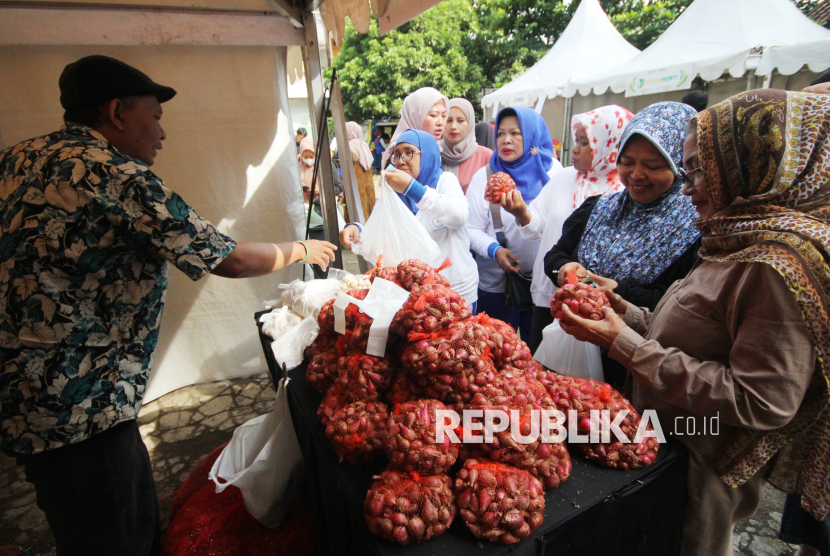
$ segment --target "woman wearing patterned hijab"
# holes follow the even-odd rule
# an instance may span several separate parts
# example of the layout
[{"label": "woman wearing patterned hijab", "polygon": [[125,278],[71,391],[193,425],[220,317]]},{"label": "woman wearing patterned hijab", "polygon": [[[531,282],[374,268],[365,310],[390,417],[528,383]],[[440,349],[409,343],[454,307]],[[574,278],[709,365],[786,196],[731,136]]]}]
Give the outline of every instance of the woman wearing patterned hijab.
[{"label": "woman wearing patterned hijab", "polygon": [[637,408],[655,408],[661,424],[680,418],[699,427],[716,415],[720,420],[719,435],[678,436],[690,452],[682,554],[719,555],[732,553],[732,524],[755,513],[765,483],[801,496],[802,507],[821,520],[830,511],[830,358],[830,223],[830,96],[761,89],[739,94],[698,114],[683,147],[688,178],[684,187],[701,216],[696,226],[704,233],[700,255],[703,262],[683,281],[672,285],[655,313],[636,307],[611,293],[612,308],[596,324],[566,313],[562,328],[576,337],[610,349],[610,356],[627,366],[634,380],[632,401]]},{"label": "woman wearing patterned hijab", "polygon": [[[471,246],[477,255],[476,261],[479,269],[479,311],[506,322],[516,329],[521,329],[522,337],[529,338],[533,314],[532,307],[522,310],[505,305],[506,272],[531,274],[540,242],[523,239],[513,215],[496,205],[492,207],[483,197],[488,179],[488,166],[494,172],[504,172],[510,175],[525,201],[530,202],[538,196],[550,180],[549,172],[552,164],[552,142],[546,123],[534,110],[523,107],[502,109],[497,116],[496,133],[497,150],[493,154],[487,167],[481,169],[474,175],[466,194],[470,207],[470,216],[468,224]],[[506,242],[506,248],[498,243],[493,221],[493,213],[500,217]]]},{"label": "woman wearing patterned hijab", "polygon": [[587,197],[617,192],[623,188],[618,176],[616,164],[617,146],[625,128],[634,115],[624,108],[611,104],[573,117],[572,126],[575,147],[572,158],[573,166],[556,173],[550,183],[530,205],[526,205],[520,192],[516,191],[506,196],[503,207],[515,217],[523,239],[541,241],[534,265],[531,289],[534,304],[532,329],[528,343],[532,354],[542,341],[542,330],[554,320],[550,311],[551,298],[558,287],[544,272],[544,256],[554,246],[561,236],[563,223]]},{"label": "woman wearing patterned hijab", "polygon": [[635,116],[625,129],[618,147],[617,170],[625,190],[617,193],[587,198],[565,222],[560,240],[545,258],[545,272],[558,286],[565,284],[567,271],[575,271],[581,277],[589,273],[594,281],[615,291],[625,299],[639,306],[654,308],[669,285],[689,273],[695,261],[700,233],[694,226],[697,214],[689,199],[682,195],[682,180],[679,172],[686,124],[696,113],[690,106],[673,102],[662,102],[647,107]]}]

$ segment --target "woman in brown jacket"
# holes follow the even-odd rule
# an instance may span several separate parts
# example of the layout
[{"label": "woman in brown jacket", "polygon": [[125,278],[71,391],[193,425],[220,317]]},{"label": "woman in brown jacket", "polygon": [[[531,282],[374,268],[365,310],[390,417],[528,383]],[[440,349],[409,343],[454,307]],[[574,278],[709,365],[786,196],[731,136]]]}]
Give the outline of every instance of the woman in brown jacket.
[{"label": "woman in brown jacket", "polygon": [[[820,520],[830,511],[830,316],[827,305],[830,288],[830,96],[770,90],[744,92],[706,110],[692,120],[684,147],[685,187],[700,215],[697,225],[703,233],[700,262],[685,279],[671,286],[654,312],[632,306],[611,292],[604,321],[587,321],[567,311],[561,327],[576,337],[610,349],[609,355],[627,367],[632,375],[632,401],[638,409],[656,408],[661,425],[689,448],[689,471],[681,553],[712,556],[732,554],[732,525],[755,513],[762,490],[767,481],[783,491],[801,494],[802,506]],[[714,417],[720,418],[717,435],[703,425]],[[698,435],[683,434],[693,426]]]}]

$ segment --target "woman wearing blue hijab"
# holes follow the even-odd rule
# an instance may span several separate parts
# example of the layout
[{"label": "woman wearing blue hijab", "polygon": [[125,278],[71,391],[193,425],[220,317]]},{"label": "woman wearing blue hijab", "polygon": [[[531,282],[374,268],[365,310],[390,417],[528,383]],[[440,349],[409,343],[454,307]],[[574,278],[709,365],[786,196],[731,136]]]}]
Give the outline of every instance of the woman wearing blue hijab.
[{"label": "woman wearing blue hijab", "polygon": [[496,147],[489,164],[474,175],[466,194],[470,207],[468,227],[471,245],[475,252],[479,273],[478,311],[504,321],[520,332],[524,338],[529,338],[532,320],[532,304],[525,310],[505,306],[506,273],[531,274],[540,242],[522,239],[515,217],[497,205],[494,209],[500,217],[506,246],[502,246],[497,240],[490,203],[483,198],[489,173],[505,172],[511,176],[526,202],[531,202],[549,182],[553,159],[553,145],[546,123],[534,110],[522,107],[502,109],[496,118]]},{"label": "woman wearing blue hijab", "polygon": [[[443,171],[441,167],[441,153],[437,142],[431,134],[423,131],[410,129],[399,136],[390,159],[395,168],[384,172],[388,184],[427,230],[441,250],[442,255],[449,258],[453,264],[440,272],[449,280],[452,287],[472,306],[476,307],[478,284],[478,272],[469,250],[470,242],[466,226],[469,214],[468,204],[457,178],[452,173]],[[348,224],[340,234],[340,240],[344,247],[350,248],[353,241],[359,241],[360,227],[356,224]]]}]

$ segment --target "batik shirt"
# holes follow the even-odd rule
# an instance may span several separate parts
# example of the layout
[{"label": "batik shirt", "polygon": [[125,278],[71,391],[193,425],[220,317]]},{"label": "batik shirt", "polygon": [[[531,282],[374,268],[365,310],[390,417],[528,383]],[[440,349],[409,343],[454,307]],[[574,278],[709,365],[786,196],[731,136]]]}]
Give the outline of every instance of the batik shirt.
[{"label": "batik shirt", "polygon": [[55,133],[22,142],[0,153],[0,389],[0,448],[19,453],[35,453],[73,443],[138,416],[157,342],[170,262],[195,281],[204,276],[235,249],[235,242],[199,216],[142,162],[119,153],[103,136],[89,128],[70,123]]}]

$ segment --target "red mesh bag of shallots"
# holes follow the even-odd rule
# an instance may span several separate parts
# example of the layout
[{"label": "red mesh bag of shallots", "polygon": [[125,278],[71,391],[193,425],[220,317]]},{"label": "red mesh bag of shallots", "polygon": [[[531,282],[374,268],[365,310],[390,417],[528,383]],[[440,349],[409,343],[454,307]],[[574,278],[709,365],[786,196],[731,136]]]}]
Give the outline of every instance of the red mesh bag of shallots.
[{"label": "red mesh bag of shallots", "polygon": [[603,307],[610,305],[606,295],[595,287],[586,283],[578,282],[574,283],[570,282],[555,291],[551,304],[551,314],[556,318],[560,319],[564,316],[561,311],[563,304],[567,304],[571,312],[590,320],[598,321],[604,319]]},{"label": "red mesh bag of shallots", "polygon": [[510,365],[518,369],[526,369],[530,367],[534,360],[526,343],[518,338],[514,329],[508,324],[500,320],[491,318],[484,313],[476,316],[479,322],[487,331],[487,337],[488,345],[491,349],[491,355],[497,368],[501,369],[504,365]]},{"label": "red mesh bag of shallots", "polygon": [[[335,299],[331,299],[323,305],[318,316],[318,324],[322,331],[334,332],[334,326],[335,322],[333,306]],[[347,329],[353,329],[355,320],[360,314],[359,308],[355,305],[350,303],[345,310],[345,325]],[[365,299],[369,292],[369,288],[358,288],[347,291],[347,295],[355,298],[361,300]]]},{"label": "red mesh bag of shallots", "polygon": [[402,404],[409,401],[413,401],[421,399],[425,397],[423,388],[415,381],[414,381],[404,369],[400,369],[394,376],[391,384],[389,388],[386,392],[386,399],[391,404]]},{"label": "red mesh bag of shallots", "polygon": [[544,517],[544,492],[541,481],[528,472],[506,464],[496,462],[468,459],[458,473],[454,487],[458,509],[465,524],[475,537],[499,544],[507,545],[516,543],[528,536],[542,524]]},{"label": "red mesh bag of shallots", "polygon": [[487,335],[489,330],[479,324],[475,318],[449,324],[447,329],[431,333],[411,332],[408,337],[411,343],[404,352],[401,359],[401,364],[414,375],[447,374],[457,374],[463,372],[465,368],[476,367],[481,368],[482,362],[481,357],[488,349]]},{"label": "red mesh bag of shallots", "polygon": [[508,174],[504,172],[495,172],[488,180],[486,185],[484,197],[486,201],[496,203],[500,201],[502,194],[505,194],[516,189],[516,184],[512,177]]},{"label": "red mesh bag of shallots", "polygon": [[399,545],[416,544],[441,534],[449,527],[455,517],[456,509],[453,499],[452,484],[450,477],[444,474],[421,476],[417,473],[403,473],[391,470],[385,470],[370,487],[364,503],[364,514],[370,530],[373,534]]},{"label": "red mesh bag of shallots", "polygon": [[386,449],[391,468],[403,472],[416,472],[427,475],[445,473],[457,459],[460,444],[451,443],[448,435],[445,435],[442,443],[436,443],[436,410],[447,410],[444,404],[436,400],[419,400],[405,403],[395,407],[389,418],[388,442]]},{"label": "red mesh bag of shallots", "polygon": [[398,268],[395,266],[382,267],[381,262],[385,255],[381,254],[378,259],[375,267],[365,274],[370,278],[370,282],[374,281],[375,277],[379,277],[399,285],[398,280]]},{"label": "red mesh bag of shallots", "polygon": [[304,357],[306,361],[311,361],[315,355],[322,353],[331,352],[336,350],[336,346],[340,335],[322,330],[320,332],[314,340],[304,351]]},{"label": "red mesh bag of shallots", "polygon": [[339,358],[349,351],[346,336],[321,332],[315,340],[324,339],[318,348],[328,348],[328,350],[316,353],[308,351],[315,346],[314,342],[307,348],[305,353],[307,357],[313,353],[311,359],[307,358],[308,364],[306,372],[306,378],[310,385],[321,393],[325,393],[338,377],[339,373]]},{"label": "red mesh bag of shallots", "polygon": [[368,339],[374,319],[368,315],[362,314],[356,318],[352,332],[349,336],[349,349],[359,353],[365,353],[368,346]]},{"label": "red mesh bag of shallots", "polygon": [[472,317],[472,309],[462,296],[450,288],[438,285],[413,286],[410,296],[401,309],[396,315],[390,328],[390,333],[395,332],[405,337],[411,332],[429,333],[444,329],[454,322],[460,321]]},{"label": "red mesh bag of shallots", "polygon": [[[568,479],[572,468],[570,456],[563,442],[545,443],[540,436],[528,443],[520,443],[513,436],[514,425],[523,436],[531,436],[533,411],[556,409],[552,401],[542,385],[525,374],[500,373],[496,380],[483,388],[482,392],[475,396],[469,408],[487,411],[500,410],[509,416],[511,426],[505,430],[494,432],[492,442],[482,443],[480,448],[490,459],[512,465],[527,470],[543,481],[544,489],[555,488]],[[513,422],[513,418],[518,418],[518,423]],[[537,419],[541,422],[541,415],[537,415]],[[513,410],[518,412],[514,417]]]},{"label": "red mesh bag of shallots", "polygon": [[426,396],[440,401],[448,405],[464,407],[472,401],[475,395],[479,393],[485,386],[496,379],[497,373],[492,361],[488,357],[482,356],[480,365],[464,368],[462,372],[455,374],[437,374],[415,376],[414,378],[423,389]]},{"label": "red mesh bag of shallots", "polygon": [[421,286],[429,284],[443,285],[450,288],[450,284],[447,278],[438,273],[452,265],[448,257],[438,268],[433,268],[424,262],[417,259],[410,259],[400,262],[397,267],[398,275],[398,283],[405,289],[410,290],[415,286]]},{"label": "red mesh bag of shallots", "polygon": [[356,401],[378,400],[391,384],[395,371],[388,359],[362,354],[356,354],[343,357],[338,362],[338,381],[343,387],[350,402]]},{"label": "red mesh bag of shallots", "polygon": [[332,416],[326,427],[325,433],[341,461],[344,460],[353,465],[371,462],[381,458],[385,453],[389,414],[386,405],[380,402],[368,401],[366,402],[353,402],[343,407]]},{"label": "red mesh bag of shallots", "polygon": [[[591,430],[600,427],[600,423],[591,422],[591,410],[609,410],[609,422],[613,422],[621,411],[628,411],[618,426],[629,442],[620,442],[614,433],[610,433],[610,442],[602,443],[575,443],[576,448],[589,459],[607,467],[626,470],[639,468],[653,463],[659,450],[659,443],[655,437],[645,437],[638,443],[634,442],[641,420],[641,416],[625,397],[608,384],[596,380],[563,376],[556,373],[550,373],[551,385],[547,388],[555,404],[567,414],[569,409],[576,410],[578,432],[589,435]],[[652,430],[650,423],[647,430]]]},{"label": "red mesh bag of shallots", "polygon": [[330,420],[336,412],[350,403],[345,387],[341,382],[335,381],[325,393],[317,412],[319,418],[323,427],[327,427]]}]

